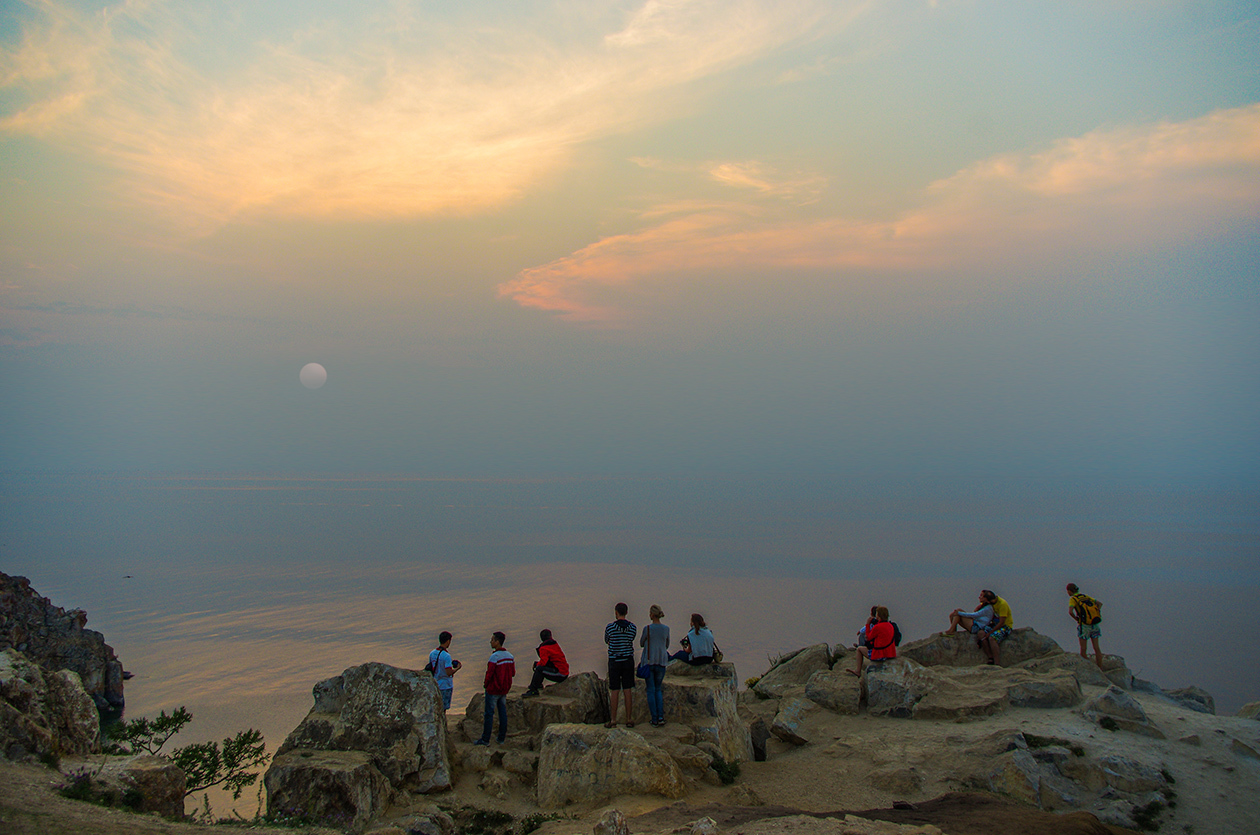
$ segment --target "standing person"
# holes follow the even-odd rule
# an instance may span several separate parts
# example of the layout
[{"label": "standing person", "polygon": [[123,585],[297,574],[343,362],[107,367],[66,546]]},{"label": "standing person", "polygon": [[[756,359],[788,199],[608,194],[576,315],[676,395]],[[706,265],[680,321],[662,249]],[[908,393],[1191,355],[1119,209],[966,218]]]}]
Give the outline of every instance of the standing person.
[{"label": "standing person", "polygon": [[1088,659],[1087,641],[1092,641],[1096,663],[1099,669],[1103,669],[1102,655],[1099,644],[1101,633],[1101,602],[1080,592],[1077,584],[1069,583],[1065,589],[1070,596],[1069,613],[1077,623],[1080,657]]},{"label": "standing person", "polygon": [[864,629],[865,644],[857,648],[857,669],[850,669],[846,671],[855,676],[860,676],[864,660],[875,662],[896,658],[896,646],[894,625],[889,622],[889,610],[883,606],[876,606]]},{"label": "standing person", "polygon": [[453,635],[450,631],[442,631],[439,636],[439,646],[429,653],[429,665],[443,700],[445,711],[450,709],[453,693],[453,676],[462,666],[461,662],[452,659],[449,650]]},{"label": "standing person", "polygon": [[489,657],[484,681],[485,695],[483,734],[473,745],[488,745],[493,727],[494,713],[497,709],[499,721],[498,743],[503,744],[506,739],[507,725],[506,696],[510,690],[515,672],[514,657],[504,648],[506,637],[503,632],[497,631],[491,636],[490,644],[492,651]]},{"label": "standing person", "polygon": [[540,695],[544,679],[559,683],[567,679],[569,668],[564,652],[553,638],[551,630],[543,628],[539,635],[541,642],[536,649],[539,659],[533,664],[533,676],[528,689],[522,696],[526,698]]},{"label": "standing person", "polygon": [[615,605],[615,620],[606,626],[604,639],[608,647],[608,680],[611,693],[610,704],[610,719],[604,727],[611,728],[616,726],[618,710],[618,691],[623,694],[627,727],[633,727],[632,699],[635,682],[634,639],[637,633],[637,627],[627,619],[628,607],[623,601]]},{"label": "standing person", "polygon": [[665,725],[662,683],[668,662],[669,627],[661,622],[665,612],[654,603],[650,608],[651,625],[645,626],[639,642],[644,649],[642,662],[648,669],[646,680],[647,700],[653,726]]}]

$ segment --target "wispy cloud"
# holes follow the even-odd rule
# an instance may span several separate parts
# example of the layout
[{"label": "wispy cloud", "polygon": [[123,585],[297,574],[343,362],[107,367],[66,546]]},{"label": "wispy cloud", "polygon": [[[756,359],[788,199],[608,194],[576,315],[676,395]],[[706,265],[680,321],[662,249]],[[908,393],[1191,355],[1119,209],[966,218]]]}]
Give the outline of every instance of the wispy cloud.
[{"label": "wispy cloud", "polygon": [[114,165],[128,175],[123,191],[195,226],[210,227],[230,217],[257,210],[306,215],[398,216],[476,210],[508,201],[563,162],[575,144],[671,116],[683,106],[691,83],[850,24],[869,4],[826,0],[646,2],[626,18],[616,4],[590,7],[582,17],[566,6],[538,10],[528,19],[490,23],[512,12],[493,4],[474,27],[428,16],[423,7],[391,2],[356,10],[355,25],[326,20],[235,52],[206,43],[207,29],[231,43],[250,35],[231,29],[217,5],[131,0],[91,15],[62,0],[26,0],[28,22],[19,45],[0,51],[0,83],[13,105],[0,116],[0,131],[38,136]]},{"label": "wispy cloud", "polygon": [[[558,314],[575,322],[612,325],[624,321],[625,311],[617,302],[618,288],[658,281],[685,280],[687,276],[722,274],[737,282],[756,274],[782,276],[785,272],[824,269],[838,274],[890,274],[907,270],[958,270],[1057,258],[1072,252],[1123,252],[1159,241],[1187,240],[1230,223],[1256,223],[1260,218],[1260,105],[1216,112],[1195,120],[1100,131],[1060,141],[1043,151],[992,157],[926,187],[917,206],[890,220],[832,217],[798,220],[769,203],[677,204],[644,213],[645,227],[602,239],[564,258],[524,271],[499,287],[500,294],[523,306]],[[724,182],[755,189],[760,181],[747,166],[731,166]]]}]

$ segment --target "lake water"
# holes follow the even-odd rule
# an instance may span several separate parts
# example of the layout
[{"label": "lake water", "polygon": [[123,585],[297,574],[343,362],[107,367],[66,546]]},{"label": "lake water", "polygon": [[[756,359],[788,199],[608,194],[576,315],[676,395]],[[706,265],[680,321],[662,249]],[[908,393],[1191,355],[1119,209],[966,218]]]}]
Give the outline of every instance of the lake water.
[{"label": "lake water", "polygon": [[83,608],[135,677],[126,684],[127,715],[150,715],[186,704],[196,719],[175,743],[228,736],[243,727],[258,727],[273,750],[310,708],[312,684],[358,663],[377,661],[419,669],[442,629],[454,632],[453,654],[469,666],[456,681],[457,710],[477,691],[492,630],[504,630],[523,676],[542,627],[551,628],[576,670],[603,668],[602,629],[620,599],[640,624],[652,602],[663,607],[678,640],[692,611],[703,613],[742,679],[763,673],[769,657],[813,643],[850,643],[873,603],[887,604],[908,641],[945,628],[950,609],[972,605],[981,586],[994,588],[1012,604],[1017,626],[1032,626],[1071,651],[1077,645],[1062,586],[1070,580],[1104,601],[1103,650],[1124,656],[1134,673],[1168,688],[1197,684],[1212,693],[1222,714],[1260,696],[1260,494],[1223,491],[953,492],[863,491],[841,481],[755,478],[465,480],[386,477],[306,478],[228,476],[0,475],[0,571],[29,577],[35,589],[63,608]]}]

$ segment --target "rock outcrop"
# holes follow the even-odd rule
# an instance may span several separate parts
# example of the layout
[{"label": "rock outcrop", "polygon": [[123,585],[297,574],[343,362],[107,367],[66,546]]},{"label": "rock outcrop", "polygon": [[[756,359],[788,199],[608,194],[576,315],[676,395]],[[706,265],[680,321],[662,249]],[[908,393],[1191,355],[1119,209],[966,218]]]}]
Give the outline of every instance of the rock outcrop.
[{"label": "rock outcrop", "polygon": [[578,724],[562,724],[548,726],[542,736],[537,786],[538,805],[546,809],[554,809],[573,802],[595,802],[622,794],[651,794],[677,799],[687,792],[688,786],[679,766],[669,754],[646,741],[643,736],[630,730]]},{"label": "rock outcrop", "polygon": [[752,689],[763,698],[781,697],[795,688],[804,687],[815,673],[830,670],[833,663],[832,655],[827,644],[817,644],[783,655],[774,664],[757,682]]},{"label": "rock outcrop", "polygon": [[444,790],[451,786],[450,754],[441,696],[431,675],[378,663],[368,663],[316,684],[313,690],[315,704],[309,714],[283,742],[264,778],[270,814],[300,814],[310,819],[344,821],[357,828],[385,807],[397,791],[422,793]]},{"label": "rock outcrop", "polygon": [[[594,671],[573,674],[563,682],[546,685],[538,697],[523,698],[523,689],[517,688],[509,693],[507,700],[508,732],[514,738],[536,749],[545,727],[554,724],[587,724],[602,723],[607,720],[609,711],[607,686]],[[467,740],[471,741],[480,737],[484,719],[484,693],[478,692],[471,699],[465,711],[461,729]]]},{"label": "rock outcrop", "polygon": [[1145,710],[1137,700],[1119,687],[1112,685],[1107,690],[1091,699],[1082,706],[1082,715],[1098,723],[1100,727],[1109,730],[1124,730],[1160,739],[1166,738],[1164,734],[1150,719]]},{"label": "rock outcrop", "polygon": [[0,650],[13,648],[47,671],[70,670],[78,676],[84,689],[101,710],[120,710],[124,705],[123,685],[124,671],[112,648],[106,644],[101,633],[85,628],[88,616],[81,610],[67,610],[56,606],[33,590],[27,578],[0,573]]},{"label": "rock outcrop", "polygon": [[0,754],[14,761],[44,756],[82,756],[100,750],[100,718],[95,704],[84,688],[77,674],[68,670],[48,671],[11,648],[0,651]]},{"label": "rock outcrop", "polygon": [[1018,668],[1005,668],[989,665],[954,668],[940,666],[925,667],[908,658],[899,658],[867,667],[865,678],[867,708],[871,714],[907,718],[944,719],[962,719],[986,716],[1011,707],[1065,708],[1078,704],[1084,698],[1075,676],[1065,672],[1034,673]]},{"label": "rock outcrop", "polygon": [[186,785],[186,774],[167,757],[143,754],[123,757],[111,757],[95,778],[105,789],[131,801],[128,805],[133,811],[159,814],[167,818],[182,819],[184,815],[184,804]]},{"label": "rock outcrop", "polygon": [[[912,642],[904,643],[898,648],[898,657],[912,660],[926,667],[941,666],[959,667],[985,665],[986,658],[976,645],[970,634],[961,632],[948,634],[941,632]],[[1029,660],[1051,655],[1063,654],[1063,650],[1054,640],[1027,627],[1012,630],[1011,634],[1001,645],[1001,660],[1003,666],[1013,666]]]}]

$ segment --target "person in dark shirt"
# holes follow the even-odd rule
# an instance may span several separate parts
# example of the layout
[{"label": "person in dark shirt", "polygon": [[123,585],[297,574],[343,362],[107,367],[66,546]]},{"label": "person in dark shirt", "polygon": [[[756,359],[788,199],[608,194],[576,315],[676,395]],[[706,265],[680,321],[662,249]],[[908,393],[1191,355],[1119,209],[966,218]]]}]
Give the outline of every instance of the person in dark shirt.
[{"label": "person in dark shirt", "polygon": [[623,694],[627,727],[633,727],[632,699],[635,681],[634,642],[638,628],[627,619],[628,607],[623,601],[615,605],[615,620],[606,626],[604,639],[608,647],[608,678],[610,693],[610,719],[604,726],[610,728],[617,726],[618,704],[618,690]]}]

